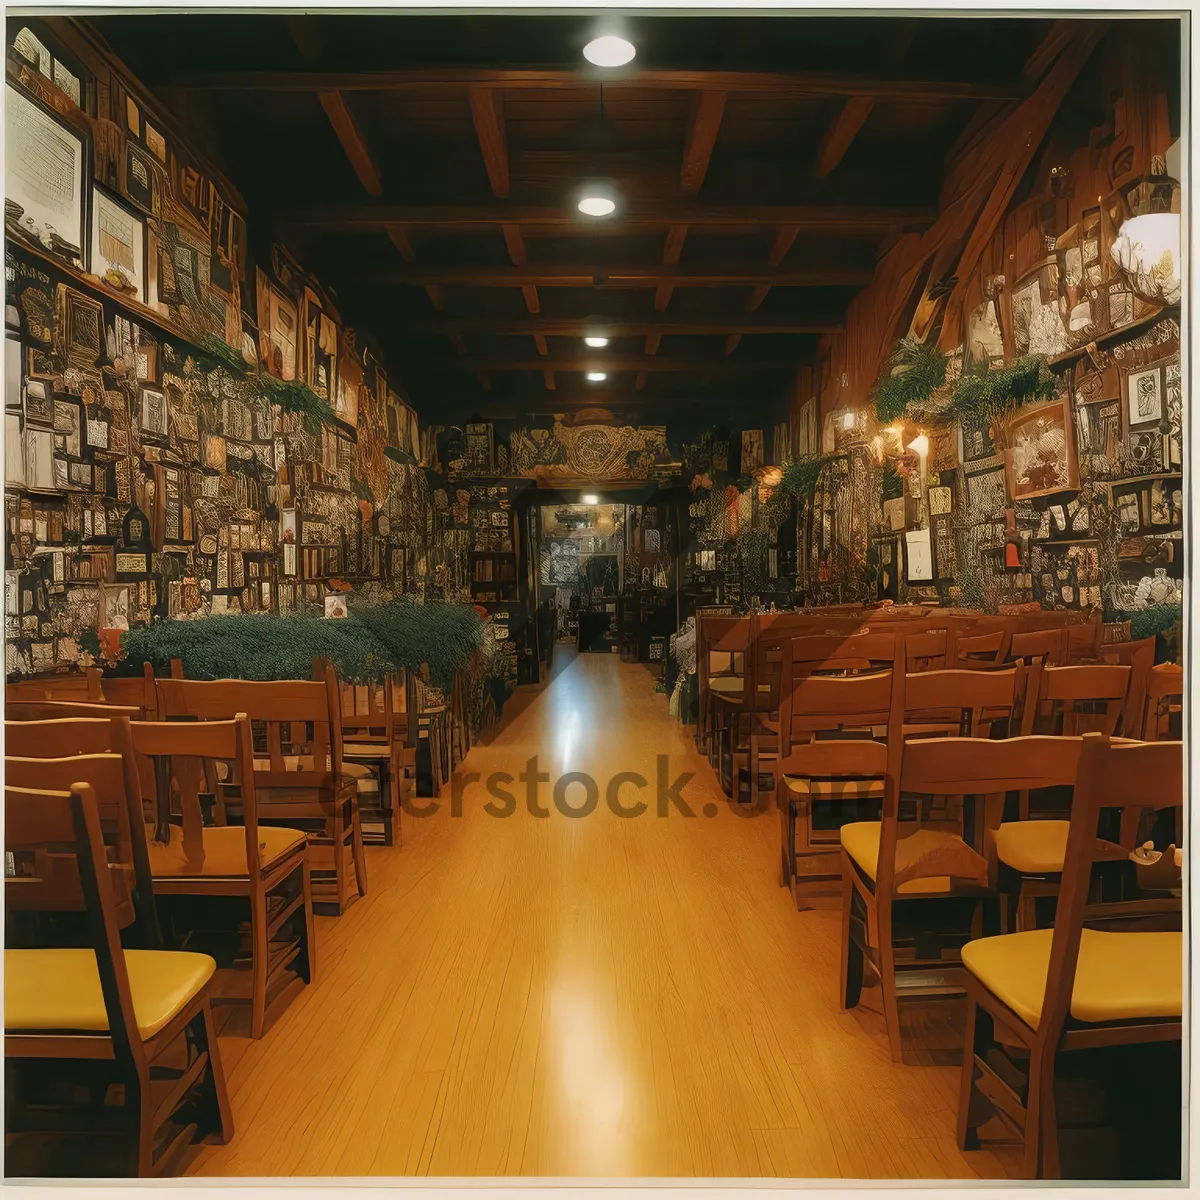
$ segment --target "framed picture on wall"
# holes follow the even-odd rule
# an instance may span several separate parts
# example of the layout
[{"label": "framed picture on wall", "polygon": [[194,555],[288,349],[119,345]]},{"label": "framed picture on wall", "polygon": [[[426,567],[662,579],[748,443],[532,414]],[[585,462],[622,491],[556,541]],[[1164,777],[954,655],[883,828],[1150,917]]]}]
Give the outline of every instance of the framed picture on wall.
[{"label": "framed picture on wall", "polygon": [[144,302],[147,298],[145,267],[146,228],[142,216],[116,200],[101,188],[93,186],[92,205],[91,272],[115,290]]},{"label": "framed picture on wall", "polygon": [[1006,442],[1005,465],[1008,494],[1014,501],[1079,489],[1079,479],[1072,424],[1066,399],[1021,411],[1005,423]]},{"label": "framed picture on wall", "polygon": [[1161,364],[1124,373],[1122,379],[1126,405],[1127,421],[1130,428],[1156,424],[1163,418],[1163,377]]},{"label": "framed picture on wall", "polygon": [[85,195],[83,183],[84,137],[63,123],[20,88],[10,84],[6,93],[6,123],[5,224],[65,263],[83,270],[85,237],[84,211]]}]

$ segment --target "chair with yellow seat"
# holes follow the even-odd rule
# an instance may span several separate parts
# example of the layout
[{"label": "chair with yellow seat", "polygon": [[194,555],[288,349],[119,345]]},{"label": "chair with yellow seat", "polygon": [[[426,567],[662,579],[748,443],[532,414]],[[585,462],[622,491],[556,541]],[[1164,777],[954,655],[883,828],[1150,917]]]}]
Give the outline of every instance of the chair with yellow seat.
[{"label": "chair with yellow seat", "polygon": [[[892,668],[897,658],[897,638],[891,633],[850,636],[801,636],[790,639],[786,646],[780,687],[779,760],[775,765],[776,791],[781,822],[781,885],[790,887],[798,908],[803,898],[828,893],[840,878],[837,831],[844,820],[873,814],[882,800],[883,782],[873,771],[835,771],[828,777],[811,771],[812,758],[797,754],[806,744],[837,739],[851,741],[872,756],[865,744],[888,724],[892,695]],[[825,827],[813,817],[832,807],[833,822]]]},{"label": "chair with yellow seat", "polygon": [[[967,943],[961,956],[968,973],[968,1011],[957,1130],[960,1148],[978,1148],[980,1127],[995,1116],[1023,1141],[1023,1173],[1031,1178],[1060,1176],[1055,1079],[1060,1054],[1101,1047],[1181,1040],[1185,946],[1182,933],[1182,874],[1168,861],[1166,877],[1146,878],[1129,862],[1120,889],[1097,895],[1092,867],[1107,856],[1099,836],[1101,810],[1121,809],[1123,826],[1135,830],[1129,841],[1140,841],[1150,815],[1172,808],[1179,819],[1184,799],[1182,742],[1115,743],[1103,734],[1083,735],[1060,894],[1053,928],[1001,935]],[[1028,1050],[1024,1061],[1005,1050],[1014,1040]]]},{"label": "chair with yellow seat", "polygon": [[[69,717],[37,721],[5,720],[6,748],[20,753],[5,755],[6,778],[13,786],[67,791],[75,782],[91,784],[99,799],[102,819],[115,825],[122,845],[128,845],[128,853],[123,857],[125,881],[117,884],[121,907],[118,915],[126,932],[126,944],[149,949],[163,946],[154,900],[148,849],[144,828],[143,790],[136,765],[129,719],[123,715],[114,717]],[[10,704],[6,712],[28,707],[22,704]]]},{"label": "chair with yellow seat", "polygon": [[[841,828],[842,909],[841,1004],[845,1010],[857,1005],[868,965],[878,978],[886,1028],[893,1059],[902,1055],[898,1002],[902,991],[925,997],[962,994],[957,949],[983,917],[982,902],[995,898],[995,867],[965,835],[982,829],[983,843],[999,816],[997,800],[979,800],[994,790],[974,787],[965,765],[971,763],[1017,766],[1013,758],[1022,739],[999,740],[946,736],[903,739],[905,676],[900,675],[894,687],[881,820],[850,823]],[[965,797],[974,797],[984,806],[973,821],[968,821]],[[1002,805],[1004,786],[996,787]]]},{"label": "chair with yellow seat", "polygon": [[1111,736],[1116,732],[1129,691],[1131,668],[1125,665],[1101,663],[1069,666],[1047,666],[1042,672],[1038,692],[1037,711],[1034,721],[1034,732],[1072,736],[1093,730]]},{"label": "chair with yellow seat", "polygon": [[[244,897],[249,903],[250,993],[251,1037],[260,1038],[269,1020],[283,1010],[302,986],[315,981],[315,933],[306,835],[299,829],[258,824],[251,726],[245,715],[226,721],[132,723],[134,750],[155,764],[159,835],[150,841],[149,853],[154,892],[161,896]],[[229,782],[237,785],[241,825],[228,824],[227,806],[216,799],[222,792],[216,764],[227,766]],[[204,825],[200,795],[212,795],[217,823]]]},{"label": "chair with yellow seat", "polygon": [[[4,884],[8,912],[83,915],[86,933],[63,937],[69,945],[5,949],[6,1161],[11,1164],[22,1133],[75,1132],[96,1136],[120,1152],[113,1174],[147,1176],[171,1173],[184,1149],[198,1138],[227,1143],[234,1128],[209,998],[215,962],[204,954],[121,948],[122,903],[115,890],[129,845],[107,833],[95,791],[84,782],[64,792],[5,787],[5,846],[11,861]],[[109,810],[123,811],[123,804],[105,801]],[[174,1059],[180,1046],[182,1066]]]},{"label": "chair with yellow seat", "polygon": [[[351,884],[359,897],[366,894],[367,880],[356,780],[343,770],[340,696],[333,667],[327,664],[323,679],[312,681],[201,681],[162,677],[157,682],[160,715],[165,719],[230,720],[242,714],[265,728],[265,748],[255,749],[253,776],[259,829],[278,824],[305,830],[310,852],[309,864],[314,902],[332,905],[340,915],[352,901]],[[220,801],[236,815],[239,782],[229,779],[217,781],[214,789]]]},{"label": "chair with yellow seat", "polygon": [[750,643],[751,622],[749,617],[701,615],[697,621],[697,692],[698,708],[697,745],[714,762],[718,753],[718,721],[727,718],[728,713],[714,702],[720,696],[724,705],[740,704],[746,695],[746,657]]}]

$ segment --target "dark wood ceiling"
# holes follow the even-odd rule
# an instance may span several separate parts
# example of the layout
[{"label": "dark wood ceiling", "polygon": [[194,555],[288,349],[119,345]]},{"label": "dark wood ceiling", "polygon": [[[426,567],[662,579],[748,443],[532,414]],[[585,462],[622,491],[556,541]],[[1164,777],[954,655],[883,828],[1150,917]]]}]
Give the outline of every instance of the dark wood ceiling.
[{"label": "dark wood ceiling", "polygon": [[[822,333],[841,327],[849,300],[869,280],[880,247],[933,219],[946,156],[977,114],[1025,94],[1023,67],[1051,25],[1044,19],[627,16],[623,28],[639,51],[632,67],[604,73],[582,59],[582,45],[615,19],[595,16],[115,15],[88,18],[107,43],[185,124],[247,197],[253,229],[285,241],[338,297],[345,319],[375,337],[424,418],[443,410],[542,412],[592,404],[666,415],[681,405],[781,399]],[[586,180],[608,180],[620,197],[617,215],[600,221],[580,217],[574,201]],[[587,350],[581,335],[598,326],[613,338],[604,350]],[[608,369],[605,384],[585,383],[587,369]]]}]

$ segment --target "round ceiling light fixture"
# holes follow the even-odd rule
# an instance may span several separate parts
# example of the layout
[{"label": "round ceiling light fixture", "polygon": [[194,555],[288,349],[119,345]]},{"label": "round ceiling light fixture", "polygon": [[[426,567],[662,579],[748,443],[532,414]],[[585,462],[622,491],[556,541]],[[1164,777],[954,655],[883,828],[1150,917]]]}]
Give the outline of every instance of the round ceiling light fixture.
[{"label": "round ceiling light fixture", "polygon": [[615,200],[610,196],[595,190],[589,190],[578,202],[578,210],[585,215],[595,217],[604,217],[612,214],[616,208]]},{"label": "round ceiling light fixture", "polygon": [[586,345],[593,348],[602,348],[608,345],[609,340],[606,336],[598,335],[585,336],[584,340]]},{"label": "round ceiling light fixture", "polygon": [[614,35],[604,35],[596,38],[586,44],[583,50],[584,57],[594,65],[606,68],[614,68],[626,65],[634,59],[636,52],[634,45],[624,38]]},{"label": "round ceiling light fixture", "polygon": [[591,382],[602,382],[607,379],[607,375],[605,372],[594,371],[586,373],[587,380]]}]

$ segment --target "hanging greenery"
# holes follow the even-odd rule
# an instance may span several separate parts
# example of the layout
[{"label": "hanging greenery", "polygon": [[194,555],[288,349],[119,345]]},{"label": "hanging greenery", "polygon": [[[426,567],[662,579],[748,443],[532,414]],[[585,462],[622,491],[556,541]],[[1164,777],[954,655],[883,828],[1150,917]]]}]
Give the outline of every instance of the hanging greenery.
[{"label": "hanging greenery", "polygon": [[923,343],[909,335],[898,342],[873,392],[877,418],[885,426],[898,419],[907,411],[918,411],[928,406],[930,395],[946,383],[947,360],[934,343]]},{"label": "hanging greenery", "polygon": [[308,433],[318,435],[323,425],[332,425],[335,421],[335,416],[329,402],[315,393],[300,380],[284,381],[263,373],[259,378],[259,385],[264,398],[287,412],[297,414],[301,417]]},{"label": "hanging greenery", "polygon": [[1022,406],[1035,401],[1047,402],[1053,399],[1057,384],[1056,378],[1049,370],[1044,356],[1026,356],[1010,366],[983,371],[964,372],[955,385],[951,399],[943,414],[951,419],[972,427],[996,425]]},{"label": "hanging greenery", "polygon": [[1106,614],[1106,620],[1115,622],[1130,621],[1130,638],[1134,641],[1157,635],[1163,637],[1169,656],[1178,652],[1178,631],[1176,627],[1182,619],[1182,607],[1175,605],[1153,605],[1144,609],[1130,610],[1114,610]]},{"label": "hanging greenery", "polygon": [[203,357],[222,367],[236,379],[245,379],[249,371],[249,367],[240,352],[229,346],[224,340],[206,332],[198,339],[197,346]]}]

